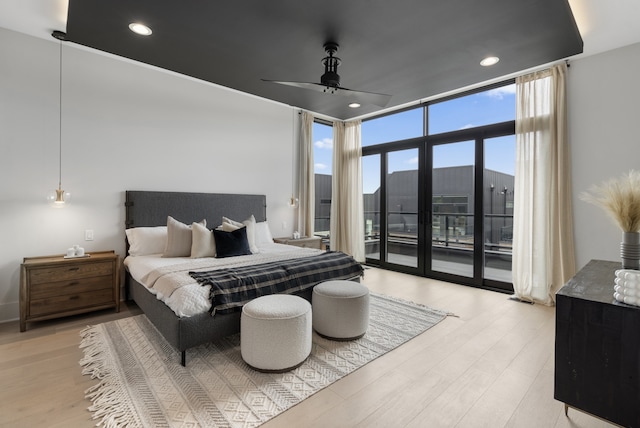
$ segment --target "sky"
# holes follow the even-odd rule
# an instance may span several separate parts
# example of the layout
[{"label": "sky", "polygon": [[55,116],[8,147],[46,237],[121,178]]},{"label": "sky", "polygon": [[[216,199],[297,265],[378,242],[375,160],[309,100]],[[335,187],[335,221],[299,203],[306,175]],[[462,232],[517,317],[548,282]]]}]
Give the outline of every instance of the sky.
[{"label": "sky", "polygon": [[[446,101],[429,106],[429,135],[475,127],[515,119],[515,84]],[[366,146],[423,136],[423,108],[418,108],[362,122],[362,145]],[[494,170],[513,175],[515,164],[515,135],[485,140],[485,167]],[[474,164],[473,142],[460,142],[435,147],[434,153],[434,168]],[[315,174],[331,174],[332,140],[332,127],[315,123],[313,130]],[[418,169],[417,148],[389,154],[389,172]],[[379,187],[379,160],[376,155],[375,159],[363,158],[363,193],[371,193]]]}]

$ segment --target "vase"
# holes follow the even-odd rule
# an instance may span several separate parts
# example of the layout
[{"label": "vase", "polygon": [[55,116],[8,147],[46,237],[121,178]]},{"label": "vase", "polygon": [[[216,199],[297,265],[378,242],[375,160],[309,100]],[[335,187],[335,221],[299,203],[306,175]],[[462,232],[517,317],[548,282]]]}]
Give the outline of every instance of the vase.
[{"label": "vase", "polygon": [[640,270],[640,232],[623,232],[621,245],[620,246],[620,252],[622,260],[622,269],[631,269]]}]

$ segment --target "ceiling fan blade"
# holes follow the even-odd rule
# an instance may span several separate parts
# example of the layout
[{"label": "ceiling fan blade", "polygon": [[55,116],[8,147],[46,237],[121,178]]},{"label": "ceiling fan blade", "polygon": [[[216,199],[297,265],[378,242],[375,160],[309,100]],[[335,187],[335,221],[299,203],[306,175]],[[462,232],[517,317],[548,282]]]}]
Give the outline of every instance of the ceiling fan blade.
[{"label": "ceiling fan blade", "polygon": [[324,85],[317,83],[307,82],[285,81],[278,81],[274,80],[260,79],[263,81],[273,83],[290,86],[302,88],[309,89],[321,92],[325,92],[326,87]]},{"label": "ceiling fan blade", "polygon": [[316,91],[345,96],[349,96],[353,97],[358,101],[365,104],[373,104],[380,107],[385,107],[388,103],[391,97],[391,95],[354,90],[341,87],[335,88],[331,88],[319,83],[288,81],[281,81],[262,79],[263,81],[290,86],[308,89]]},{"label": "ceiling fan blade", "polygon": [[385,107],[388,103],[391,98],[391,95],[378,93],[368,92],[339,87],[335,93],[340,95],[353,96],[358,100],[364,103],[368,104],[372,104],[381,107]]}]

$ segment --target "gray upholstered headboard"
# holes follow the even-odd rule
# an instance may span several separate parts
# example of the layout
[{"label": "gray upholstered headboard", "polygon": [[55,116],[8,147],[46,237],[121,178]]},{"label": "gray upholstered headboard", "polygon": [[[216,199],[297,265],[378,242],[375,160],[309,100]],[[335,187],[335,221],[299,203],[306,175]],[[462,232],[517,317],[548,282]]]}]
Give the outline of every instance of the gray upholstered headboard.
[{"label": "gray upholstered headboard", "polygon": [[166,225],[168,215],[186,224],[200,221],[206,217],[208,228],[214,228],[221,224],[221,217],[225,216],[238,221],[243,221],[253,214],[257,222],[266,221],[266,195],[226,194],[146,191],[126,191],[125,205],[126,209],[126,228],[149,226],[159,226]]}]

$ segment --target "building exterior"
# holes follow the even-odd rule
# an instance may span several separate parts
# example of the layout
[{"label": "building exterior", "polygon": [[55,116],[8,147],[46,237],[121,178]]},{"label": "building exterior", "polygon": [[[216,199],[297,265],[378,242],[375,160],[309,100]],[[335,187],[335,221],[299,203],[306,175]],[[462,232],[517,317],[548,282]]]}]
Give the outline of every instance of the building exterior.
[{"label": "building exterior", "polygon": [[[437,168],[433,169],[432,192],[431,243],[434,250],[434,256],[451,261],[473,250],[474,234],[474,165]],[[510,270],[513,227],[514,176],[485,168],[483,181],[484,193],[483,198],[485,258],[488,264],[494,259],[501,269]],[[389,254],[403,255],[415,258],[418,239],[418,170],[406,170],[393,172],[387,175],[387,244]],[[379,258],[379,244],[381,236],[381,201],[380,188],[370,194],[364,194],[365,251],[368,257]],[[331,200],[331,175],[315,174],[316,207],[315,234],[328,236]]]}]

